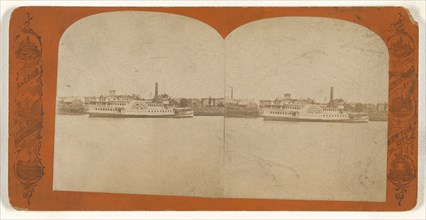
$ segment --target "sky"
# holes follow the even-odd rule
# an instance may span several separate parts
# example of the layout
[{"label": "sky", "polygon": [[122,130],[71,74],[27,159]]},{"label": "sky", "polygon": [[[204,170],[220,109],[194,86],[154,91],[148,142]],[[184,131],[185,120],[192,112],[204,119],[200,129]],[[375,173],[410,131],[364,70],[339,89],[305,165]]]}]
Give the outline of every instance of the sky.
[{"label": "sky", "polygon": [[153,97],[155,81],[159,83],[159,92],[168,94],[174,97],[193,97],[224,96],[224,47],[223,40],[216,31],[207,25],[197,20],[182,16],[163,13],[149,12],[110,12],[87,17],[78,21],[66,30],[61,39],[59,48],[58,81],[58,96],[87,96],[107,94],[110,89],[116,90],[117,94],[139,94],[143,97]]},{"label": "sky", "polygon": [[87,17],[75,23],[65,31],[60,43],[59,52],[58,81],[58,96],[97,96],[108,93],[110,89],[117,90],[118,94],[139,94],[143,97],[152,97],[154,93],[154,83],[159,82],[161,93],[166,93],[174,97],[221,97],[230,95],[230,86],[234,87],[234,98],[249,99],[272,99],[283,97],[284,93],[291,93],[293,98],[312,98],[322,102],[328,100],[330,87],[334,87],[334,97],[353,102],[378,103],[387,101],[388,91],[388,52],[385,44],[376,34],[364,27],[350,22],[335,19],[308,17],[289,17],[265,19],[249,23],[238,28],[224,39],[211,27],[195,19],[172,14],[153,12],[110,12]]},{"label": "sky", "polygon": [[286,18],[275,18],[256,21],[240,27],[231,33],[226,39],[227,51],[226,79],[227,83],[234,87],[234,97],[252,97],[257,98],[268,97],[272,98],[283,97],[285,93],[289,93],[295,98],[313,98],[321,102],[329,98],[330,87],[334,87],[334,97],[356,102],[387,102],[388,86],[388,54],[386,46],[379,36],[362,26],[346,21],[334,19],[306,17],[288,17]]}]

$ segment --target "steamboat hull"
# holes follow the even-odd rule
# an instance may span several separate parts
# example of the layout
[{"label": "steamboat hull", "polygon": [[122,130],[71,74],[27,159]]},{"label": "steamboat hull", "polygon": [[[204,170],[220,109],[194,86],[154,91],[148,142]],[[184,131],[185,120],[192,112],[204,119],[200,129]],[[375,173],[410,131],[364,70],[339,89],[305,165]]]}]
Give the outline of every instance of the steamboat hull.
[{"label": "steamboat hull", "polygon": [[172,117],[174,118],[190,118],[194,117],[194,114],[193,113],[190,113],[186,114],[177,114]]},{"label": "steamboat hull", "polygon": [[269,116],[264,116],[264,120],[271,121],[283,121],[302,122],[318,122],[337,123],[368,123],[368,119],[348,119],[336,120],[320,119],[294,118],[277,117]]},{"label": "steamboat hull", "polygon": [[195,116],[193,115],[176,115],[171,118],[191,118]]},{"label": "steamboat hull", "polygon": [[126,114],[122,114],[104,113],[89,113],[89,117],[105,117],[122,118],[175,118],[175,115],[140,115]]}]

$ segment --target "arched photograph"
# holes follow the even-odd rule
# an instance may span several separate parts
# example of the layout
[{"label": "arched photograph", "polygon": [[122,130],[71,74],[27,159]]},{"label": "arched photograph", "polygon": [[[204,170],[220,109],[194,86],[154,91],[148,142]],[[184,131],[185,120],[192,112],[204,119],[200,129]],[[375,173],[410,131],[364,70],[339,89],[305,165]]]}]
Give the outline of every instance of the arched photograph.
[{"label": "arched photograph", "polygon": [[242,25],[224,37],[209,25],[193,18],[168,13],[127,11],[95,14],[78,20],[63,33],[59,45],[54,147],[53,190],[61,191],[97,192],[226,198],[242,198],[384,202],[386,198],[386,183],[388,114],[389,54],[384,40],[366,27],[344,20],[315,17],[278,17],[259,20]]}]

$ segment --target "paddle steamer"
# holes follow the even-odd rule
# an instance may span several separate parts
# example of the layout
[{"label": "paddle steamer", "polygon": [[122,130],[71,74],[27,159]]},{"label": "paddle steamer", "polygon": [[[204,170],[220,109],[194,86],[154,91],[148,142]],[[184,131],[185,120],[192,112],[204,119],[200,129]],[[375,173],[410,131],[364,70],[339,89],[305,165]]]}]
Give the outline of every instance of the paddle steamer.
[{"label": "paddle steamer", "polygon": [[344,110],[344,106],[336,106],[333,100],[333,87],[331,87],[330,96],[330,102],[327,104],[319,104],[312,101],[303,101],[290,99],[290,94],[286,94],[284,100],[277,102],[269,101],[271,102],[261,101],[261,114],[265,120],[299,121],[314,122],[336,122],[359,123],[365,123],[369,121],[368,115],[364,113],[355,113]]},{"label": "paddle steamer", "polygon": [[155,96],[152,100],[148,100],[125,96],[125,97],[116,96],[114,90],[111,90],[108,98],[103,98],[101,101],[90,102],[88,112],[90,117],[116,117],[139,118],[147,117],[152,118],[182,118],[193,117],[195,112],[190,109],[186,108],[175,108],[170,105],[168,100],[162,100],[158,95],[158,82],[155,85]]}]

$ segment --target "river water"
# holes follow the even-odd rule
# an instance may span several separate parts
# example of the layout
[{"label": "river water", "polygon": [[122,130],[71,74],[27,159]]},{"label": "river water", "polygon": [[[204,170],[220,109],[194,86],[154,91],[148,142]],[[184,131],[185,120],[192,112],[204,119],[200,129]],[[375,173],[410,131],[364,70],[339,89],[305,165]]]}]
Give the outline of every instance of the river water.
[{"label": "river water", "polygon": [[387,122],[353,123],[288,122],[282,121],[265,121],[261,118],[225,118],[217,116],[203,116],[182,119],[170,118],[93,118],[86,115],[57,115],[55,131],[54,162],[54,190],[73,191],[124,193],[244,198],[338,200],[343,201],[384,201],[386,188]]}]

